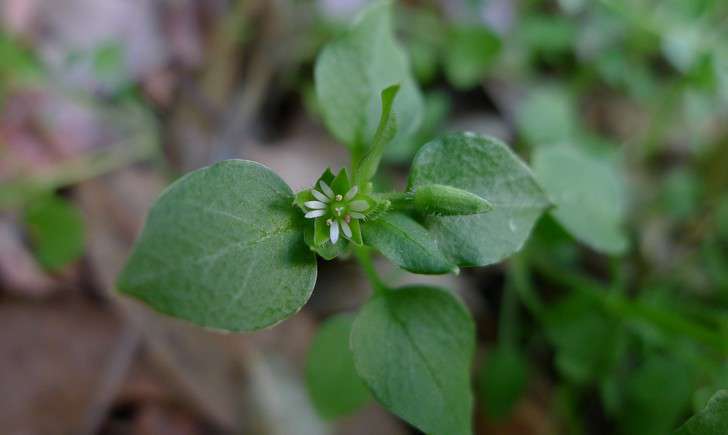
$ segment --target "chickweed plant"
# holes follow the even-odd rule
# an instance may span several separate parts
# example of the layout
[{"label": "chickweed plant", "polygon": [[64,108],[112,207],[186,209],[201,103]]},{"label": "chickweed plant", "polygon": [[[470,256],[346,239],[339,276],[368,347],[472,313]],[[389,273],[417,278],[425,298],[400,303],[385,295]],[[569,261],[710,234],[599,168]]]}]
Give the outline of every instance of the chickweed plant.
[{"label": "chickweed plant", "polygon": [[214,330],[245,332],[273,326],[300,311],[314,292],[318,261],[353,257],[360,263],[374,291],[358,313],[338,315],[324,323],[313,344],[306,377],[314,404],[324,417],[332,418],[351,412],[369,400],[370,395],[389,410],[425,433],[437,435],[472,434],[473,395],[471,389],[471,370],[475,347],[475,324],[462,302],[450,290],[421,285],[393,289],[376,274],[371,257],[375,250],[402,269],[418,274],[449,274],[466,267],[482,267],[501,262],[520,251],[540,217],[547,212],[576,238],[598,251],[614,254],[626,250],[627,241],[621,230],[622,208],[608,168],[577,150],[562,146],[547,147],[533,156],[534,171],[504,143],[494,138],[468,132],[448,134],[426,143],[413,158],[405,191],[380,191],[372,184],[386,150],[411,138],[422,125],[424,99],[412,75],[407,57],[393,35],[391,3],[378,1],[364,10],[346,32],[323,48],[315,64],[315,83],[318,106],[327,129],[351,154],[351,167],[328,169],[304,191],[294,192],[272,169],[248,160],[227,160],[190,173],[173,183],[155,202],[129,260],[118,280],[118,291],[141,300],[159,312]]}]

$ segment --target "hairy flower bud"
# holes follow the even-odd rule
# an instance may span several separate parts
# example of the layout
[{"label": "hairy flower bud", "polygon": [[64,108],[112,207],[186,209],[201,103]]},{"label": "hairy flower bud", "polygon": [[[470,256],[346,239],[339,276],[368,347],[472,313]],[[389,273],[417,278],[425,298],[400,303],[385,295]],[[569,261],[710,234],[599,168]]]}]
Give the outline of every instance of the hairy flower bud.
[{"label": "hairy flower bud", "polygon": [[421,212],[426,214],[447,216],[480,214],[490,211],[493,207],[491,203],[485,199],[470,192],[447,185],[432,184],[419,187],[414,191],[414,204],[416,209]]}]

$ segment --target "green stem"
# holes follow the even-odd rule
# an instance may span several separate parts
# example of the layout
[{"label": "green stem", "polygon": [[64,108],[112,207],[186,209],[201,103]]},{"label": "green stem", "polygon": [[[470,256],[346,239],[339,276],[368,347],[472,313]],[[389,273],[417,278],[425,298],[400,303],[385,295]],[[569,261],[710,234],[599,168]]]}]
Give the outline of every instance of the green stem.
[{"label": "green stem", "polygon": [[390,201],[392,209],[397,210],[410,210],[414,208],[414,194],[407,192],[391,192],[389,193],[380,194],[379,197],[386,200]]},{"label": "green stem", "polygon": [[504,288],[503,298],[501,304],[501,312],[498,324],[498,346],[515,346],[518,338],[518,333],[517,329],[518,325],[518,297],[513,285],[510,281]]},{"label": "green stem", "polygon": [[509,264],[510,277],[512,281],[514,289],[520,299],[529,311],[537,317],[541,317],[544,311],[544,306],[533,287],[531,281],[527,259],[523,252],[512,257]]},{"label": "green stem", "polygon": [[728,354],[728,338],[719,333],[714,332],[705,326],[697,323],[673,313],[667,312],[638,301],[631,300],[619,293],[609,292],[608,288],[588,277],[572,273],[565,273],[556,269],[549,264],[537,263],[538,271],[547,278],[590,297],[602,305],[609,311],[618,316],[626,319],[647,322],[665,331],[690,337],[711,347],[723,354]]},{"label": "green stem", "polygon": [[354,250],[354,254],[373,288],[375,296],[381,295],[390,290],[390,288],[382,281],[377,272],[372,261],[371,250],[364,247],[356,247]]}]

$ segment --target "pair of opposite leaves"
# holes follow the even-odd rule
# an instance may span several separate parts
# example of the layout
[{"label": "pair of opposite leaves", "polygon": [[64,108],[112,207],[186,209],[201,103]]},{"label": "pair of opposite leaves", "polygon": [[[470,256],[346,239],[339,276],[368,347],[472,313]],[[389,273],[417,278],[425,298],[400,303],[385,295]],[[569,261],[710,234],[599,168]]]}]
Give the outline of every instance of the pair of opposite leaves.
[{"label": "pair of opposite leaves", "polygon": [[[231,159],[188,174],[168,188],[153,207],[133,253],[119,279],[118,289],[142,300],[159,311],[210,328],[232,331],[249,331],[269,326],[297,312],[310,297],[316,278],[316,256],[304,240],[306,222],[290,188],[276,174],[258,163]],[[414,159],[408,190],[435,184],[454,187],[490,200],[494,208],[487,213],[462,216],[427,216],[420,222],[401,212],[388,212],[363,225],[364,240],[399,265],[410,270],[444,273],[458,266],[474,266],[495,263],[518,250],[549,203],[525,164],[505,145],[491,138],[465,133],[446,136],[425,145]],[[472,393],[468,374],[474,351],[475,329],[466,308],[448,292],[440,289],[417,286],[387,291],[365,304],[351,328],[351,349],[357,373],[384,406],[423,431],[435,434],[471,434]]]},{"label": "pair of opposite leaves", "polygon": [[[252,161],[228,160],[187,174],[169,187],[154,205],[132,254],[118,281],[119,290],[142,300],[159,311],[210,328],[232,331],[251,331],[272,325],[296,313],[310,297],[316,280],[316,256],[302,240],[306,223],[300,208],[293,206],[294,194],[285,182],[268,168]],[[364,242],[376,248],[399,266],[418,273],[446,273],[460,266],[482,266],[498,262],[520,249],[549,202],[528,168],[506,145],[494,139],[469,133],[447,135],[426,144],[415,157],[409,179],[409,191],[425,185],[437,184],[455,187],[487,199],[495,206],[491,212],[464,216],[427,216],[420,221],[400,212],[389,212],[363,225]]]}]

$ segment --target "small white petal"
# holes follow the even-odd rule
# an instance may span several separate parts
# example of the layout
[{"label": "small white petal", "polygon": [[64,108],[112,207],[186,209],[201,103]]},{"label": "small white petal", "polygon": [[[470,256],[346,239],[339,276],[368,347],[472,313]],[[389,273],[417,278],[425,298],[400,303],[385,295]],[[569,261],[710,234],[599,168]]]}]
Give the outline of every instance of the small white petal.
[{"label": "small white petal", "polygon": [[324,215],[326,211],[322,210],[314,210],[305,214],[305,218],[316,218]]},{"label": "small white petal", "polygon": [[369,205],[366,201],[362,200],[356,200],[358,201],[354,201],[349,204],[349,208],[354,211],[359,212],[364,211],[369,208]]},{"label": "small white petal", "polygon": [[365,219],[365,215],[357,212],[353,212],[353,211],[349,213],[350,216],[355,219]]},{"label": "small white petal", "polygon": [[312,189],[311,192],[313,196],[317,199],[322,202],[327,203],[331,200],[318,190]]},{"label": "small white petal", "polygon": [[332,243],[333,244],[334,244],[338,241],[339,237],[339,226],[337,222],[338,221],[333,221],[330,227],[330,239]]},{"label": "small white petal", "polygon": [[352,237],[352,233],[351,229],[349,225],[346,221],[340,221],[341,229],[342,229],[345,236],[345,237],[350,239]]},{"label": "small white petal", "polygon": [[331,188],[322,180],[321,180],[319,184],[323,192],[328,198],[333,199],[335,195],[335,194]]},{"label": "small white petal", "polygon": [[358,186],[354,186],[347,192],[344,198],[347,201],[353,199],[358,192]]},{"label": "small white petal", "polygon": [[328,205],[324,203],[319,201],[307,201],[305,202],[304,203],[305,207],[309,208],[310,209],[325,209]]}]

